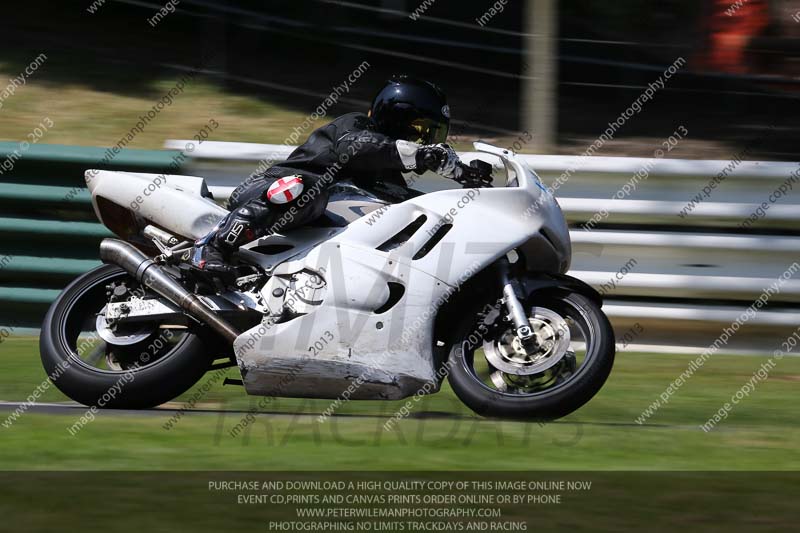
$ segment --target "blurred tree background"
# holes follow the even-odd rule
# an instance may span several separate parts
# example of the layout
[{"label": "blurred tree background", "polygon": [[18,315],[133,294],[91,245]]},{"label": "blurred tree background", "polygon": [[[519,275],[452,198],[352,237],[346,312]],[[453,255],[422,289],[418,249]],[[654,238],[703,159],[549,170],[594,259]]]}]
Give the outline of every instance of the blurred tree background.
[{"label": "blurred tree background", "polygon": [[[98,6],[90,0],[51,2],[33,0],[5,9],[0,24],[0,78],[17,76],[39,52],[47,54],[47,61],[0,111],[0,139],[19,140],[47,109],[58,125],[45,142],[110,145],[128,128],[138,112],[146,111],[183,72],[200,67],[201,75],[149,132],[136,140],[135,147],[159,147],[165,138],[187,138],[211,116],[224,124],[213,140],[279,142],[364,60],[371,66],[331,112],[335,114],[365,109],[376,88],[390,75],[402,72],[433,80],[448,92],[455,120],[454,135],[512,142],[526,127],[519,112],[527,57],[525,48],[527,1],[511,0],[481,28],[475,21],[499,3],[486,0],[437,0],[429,5],[416,21],[407,15],[423,5],[415,0],[321,0],[233,1],[184,0],[154,28],[148,22],[164,4],[159,1],[109,0]],[[688,63],[597,155],[650,155],[655,145],[683,124],[691,133],[675,157],[726,159],[774,126],[779,133],[762,145],[749,158],[796,160],[800,51],[798,40],[800,1],[780,0],[694,0],[597,2],[589,0],[558,1],[557,54],[557,153],[580,153],[679,56]]]}]

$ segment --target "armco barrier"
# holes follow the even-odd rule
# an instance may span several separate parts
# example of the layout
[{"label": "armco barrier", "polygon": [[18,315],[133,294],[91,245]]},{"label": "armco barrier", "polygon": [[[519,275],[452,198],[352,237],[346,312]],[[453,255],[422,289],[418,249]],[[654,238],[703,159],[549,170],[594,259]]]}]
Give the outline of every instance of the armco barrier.
[{"label": "armco barrier", "polygon": [[[626,199],[609,200],[618,189],[649,161],[635,158],[577,158],[556,156],[525,156],[528,164],[549,184],[570,167],[576,168],[556,193],[571,225],[574,255],[571,273],[605,292],[606,307],[621,341],[632,346],[659,344],[694,347],[706,346],[731,323],[794,261],[800,261],[800,206],[791,194],[771,207],[750,233],[742,234],[733,229],[799,166],[794,163],[745,162],[738,166],[712,196],[683,218],[676,214],[728,161],[659,160]],[[0,323],[37,327],[49,303],[73,277],[99,264],[96,245],[109,232],[95,220],[82,174],[89,168],[161,173],[182,159],[180,151],[123,150],[110,159],[104,148],[38,145],[21,154],[12,169],[0,175]],[[207,142],[194,151],[178,173],[206,176],[216,198],[222,199],[263,160],[279,161],[293,149],[289,146]],[[771,352],[784,334],[800,324],[800,277],[790,278],[770,300],[770,307],[750,318],[728,347],[750,351]],[[16,143],[0,143],[0,162],[20,150]],[[601,208],[609,214],[590,231],[582,228]],[[620,268],[634,258],[636,262],[620,280],[614,279]],[[429,180],[421,185],[430,188],[445,188],[447,182]],[[169,141],[167,147],[183,148],[185,141]],[[462,154],[467,161],[476,154]]]},{"label": "armco barrier", "polygon": [[6,161],[0,174],[0,324],[12,324],[22,327],[38,327],[47,308],[58,293],[74,277],[98,265],[98,243],[111,233],[95,220],[84,178],[85,169],[94,168],[163,173],[182,158],[178,151],[124,149],[115,153],[103,148],[51,145],[33,145],[23,152],[18,143],[2,142],[0,146],[0,162]]}]

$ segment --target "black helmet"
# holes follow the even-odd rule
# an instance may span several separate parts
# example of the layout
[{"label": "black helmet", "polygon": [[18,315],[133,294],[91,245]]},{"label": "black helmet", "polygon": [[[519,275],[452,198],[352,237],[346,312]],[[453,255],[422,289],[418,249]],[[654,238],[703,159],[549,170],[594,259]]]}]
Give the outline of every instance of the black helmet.
[{"label": "black helmet", "polygon": [[397,76],[388,81],[382,90],[374,98],[369,115],[375,122],[380,132],[395,139],[428,144],[445,143],[449,130],[450,114],[445,95],[438,87],[429,82],[404,76]]}]

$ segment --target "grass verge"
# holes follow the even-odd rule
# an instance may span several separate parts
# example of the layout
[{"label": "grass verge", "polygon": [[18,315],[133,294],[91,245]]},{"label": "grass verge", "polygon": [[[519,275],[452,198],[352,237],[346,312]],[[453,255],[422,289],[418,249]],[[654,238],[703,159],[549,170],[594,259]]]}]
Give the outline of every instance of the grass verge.
[{"label": "grass verge", "polygon": [[[684,368],[690,356],[670,355],[665,356],[622,353],[605,388],[592,402],[571,416],[548,425],[480,419],[461,406],[449,388],[414,405],[411,416],[392,431],[384,431],[383,425],[404,402],[347,402],[338,411],[339,416],[321,422],[318,417],[330,401],[281,399],[263,404],[247,429],[232,437],[231,430],[242,421],[251,406],[259,407],[259,398],[248,398],[240,388],[215,385],[200,399],[199,408],[221,409],[222,413],[190,413],[168,430],[164,428],[174,410],[128,413],[104,411],[74,436],[66,430],[86,411],[79,408],[57,413],[27,412],[8,428],[0,428],[0,469],[91,470],[290,470],[403,469],[461,470],[797,470],[800,464],[796,443],[800,435],[791,399],[800,373],[800,359],[784,358],[770,375],[716,430],[706,434],[699,427],[748,380],[765,358],[741,356],[715,356],[645,426],[636,425],[633,420]],[[0,400],[23,400],[45,377],[39,363],[35,339],[11,338],[0,345],[4,374],[0,389]],[[67,401],[58,391],[50,390],[40,401]],[[195,395],[196,389],[183,396],[183,401]]]}]

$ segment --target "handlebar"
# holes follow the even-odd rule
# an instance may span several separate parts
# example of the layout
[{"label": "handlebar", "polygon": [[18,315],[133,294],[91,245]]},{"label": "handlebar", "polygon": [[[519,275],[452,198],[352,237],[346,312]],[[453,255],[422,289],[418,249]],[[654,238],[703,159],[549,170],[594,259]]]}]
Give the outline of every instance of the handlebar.
[{"label": "handlebar", "polygon": [[475,159],[469,165],[459,162],[454,180],[464,186],[464,188],[485,188],[492,187],[492,165],[483,161]]}]

